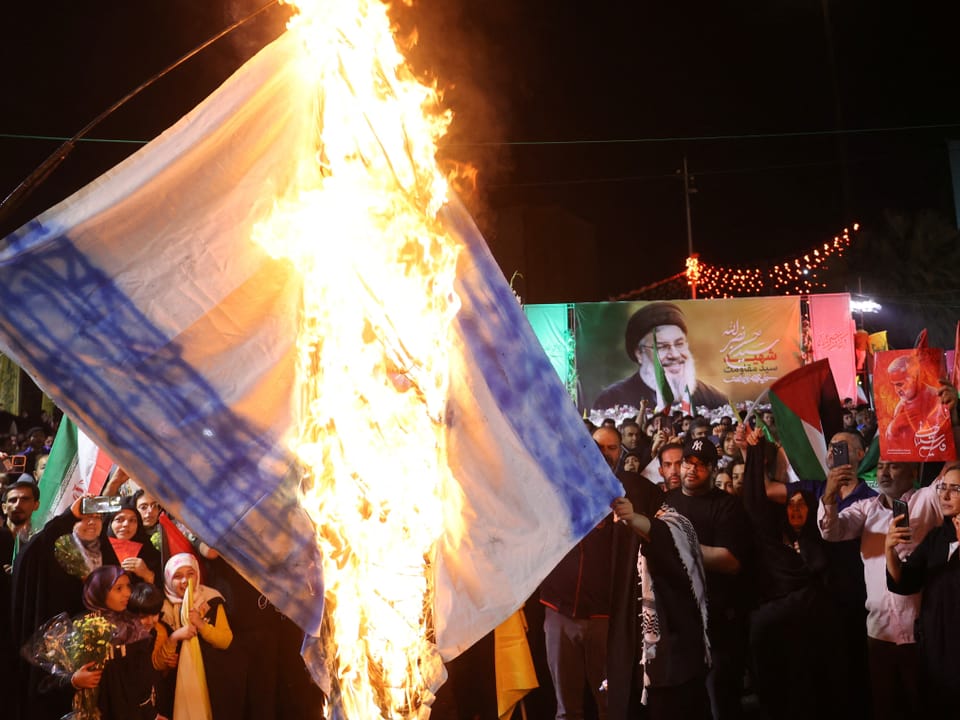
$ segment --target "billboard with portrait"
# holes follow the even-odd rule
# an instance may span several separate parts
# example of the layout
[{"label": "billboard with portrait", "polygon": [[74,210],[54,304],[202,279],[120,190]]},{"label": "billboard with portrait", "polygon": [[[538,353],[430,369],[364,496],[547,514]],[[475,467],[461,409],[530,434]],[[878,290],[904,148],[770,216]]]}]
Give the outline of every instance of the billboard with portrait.
[{"label": "billboard with portrait", "polygon": [[951,460],[956,458],[950,415],[939,396],[939,379],[947,376],[943,350],[930,348],[878,352],[875,357],[874,392],[881,456],[888,461],[915,462]]},{"label": "billboard with portrait", "polygon": [[731,299],[592,303],[575,304],[575,344],[580,407],[584,409],[601,411],[616,407],[638,407],[640,397],[647,397],[650,410],[658,404],[657,383],[652,378],[653,335],[647,332],[653,326],[662,328],[656,342],[663,372],[671,386],[681,391],[673,393],[676,406],[688,397],[696,407],[716,408],[730,402],[752,401],[775,380],[801,366],[801,314],[799,297],[735,298]]}]

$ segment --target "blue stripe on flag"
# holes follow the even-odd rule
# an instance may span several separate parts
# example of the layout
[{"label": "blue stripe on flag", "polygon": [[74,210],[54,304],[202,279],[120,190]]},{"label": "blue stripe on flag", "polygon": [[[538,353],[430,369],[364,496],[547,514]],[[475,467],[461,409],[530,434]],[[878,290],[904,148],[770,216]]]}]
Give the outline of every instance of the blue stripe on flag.
[{"label": "blue stripe on flag", "polygon": [[155,491],[162,503],[211,545],[227,549],[227,558],[271,598],[277,607],[307,630],[320,628],[323,596],[319,556],[313,540],[312,525],[297,504],[293,458],[280,444],[233,412],[203,375],[184,360],[183,348],[165,336],[106,275],[89,261],[65,235],[58,235],[34,221],[12,236],[0,257],[0,301],[9,311],[0,315],[0,326],[19,363],[29,370],[94,439],[107,437],[120,462]]},{"label": "blue stripe on flag", "polygon": [[455,320],[460,330],[459,334],[477,364],[504,418],[519,438],[525,450],[534,458],[567,510],[575,539],[584,536],[608,510],[608,503],[623,492],[586,429],[564,387],[537,340],[517,300],[469,216],[459,203],[452,202],[445,207],[444,219],[464,240],[472,267],[467,272],[458,272],[457,292],[462,302],[462,308]]}]

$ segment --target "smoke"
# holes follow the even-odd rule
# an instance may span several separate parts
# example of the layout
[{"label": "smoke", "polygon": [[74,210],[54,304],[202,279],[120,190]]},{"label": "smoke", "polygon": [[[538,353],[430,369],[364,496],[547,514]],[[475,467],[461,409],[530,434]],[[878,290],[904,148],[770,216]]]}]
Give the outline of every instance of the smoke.
[{"label": "smoke", "polygon": [[[485,188],[494,185],[510,167],[510,155],[502,144],[510,109],[506,98],[498,91],[517,70],[507,62],[496,41],[503,28],[519,22],[514,4],[506,0],[489,0],[481,4],[464,0],[415,0],[412,4],[401,2],[392,5],[389,11],[404,53],[418,78],[423,82],[435,84],[442,94],[443,106],[454,111],[454,120],[440,150],[441,167],[453,177],[453,185],[486,237],[490,239],[494,230]],[[282,33],[294,10],[287,4],[270,9],[228,36],[233,51],[231,60],[237,67]],[[223,25],[227,26],[262,7],[269,0],[231,0],[223,7]]]},{"label": "smoke", "polygon": [[[228,36],[239,66],[284,32],[287,22],[295,10],[289,5],[279,3],[243,25]],[[223,25],[227,26],[248,16],[267,4],[270,0],[230,0],[223,6]]]},{"label": "smoke", "polygon": [[415,0],[412,5],[396,4],[391,7],[391,17],[396,24],[401,38],[416,39],[412,46],[402,48],[415,72],[423,80],[434,82],[442,92],[444,105],[454,112],[454,120],[440,150],[440,159],[444,166],[463,168],[468,167],[475,169],[475,183],[466,177],[453,184],[486,237],[490,240],[494,229],[485,188],[495,184],[510,167],[511,158],[503,143],[509,107],[506,97],[498,91],[516,69],[506,62],[497,45],[498,29],[513,21],[515,12],[513,3],[503,0],[490,0],[480,3],[463,0]]}]

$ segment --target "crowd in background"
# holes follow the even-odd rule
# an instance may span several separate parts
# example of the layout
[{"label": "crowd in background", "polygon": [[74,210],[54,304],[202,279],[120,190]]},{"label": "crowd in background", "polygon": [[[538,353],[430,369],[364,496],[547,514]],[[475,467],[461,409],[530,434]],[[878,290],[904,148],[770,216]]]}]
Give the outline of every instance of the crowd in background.
[{"label": "crowd in background", "polygon": [[3,525],[0,529],[0,618],[0,715],[13,720],[57,720],[71,713],[74,720],[151,720],[174,717],[178,703],[202,713],[194,717],[265,719],[323,718],[323,695],[309,676],[299,653],[304,636],[296,625],[276,610],[262,593],[247,583],[230,565],[162,508],[155,498],[117,467],[99,498],[85,496],[38,528],[31,521],[45,483],[46,461],[58,422],[44,415],[44,424],[1,436],[7,450],[0,457],[6,463],[2,494]]},{"label": "crowd in background", "polygon": [[[828,440],[845,448],[846,462],[830,464],[826,483],[796,477],[778,437],[774,413],[765,409],[750,417],[642,413],[619,422],[586,423],[602,455],[625,489],[608,516],[557,565],[526,609],[539,625],[530,632],[541,688],[526,703],[533,717],[660,718],[899,718],[951,712],[960,663],[957,615],[960,581],[956,520],[960,515],[959,463],[897,463],[873,453],[877,426],[872,410],[845,402],[843,428]],[[2,558],[2,701],[4,717],[38,720],[64,717],[172,718],[177,702],[209,707],[212,718],[321,718],[324,700],[298,657],[302,633],[211,549],[166,513],[149,493],[119,469],[110,480],[95,512],[81,499],[40,528],[31,526],[57,421],[44,417],[45,424],[2,437],[17,469],[4,477],[0,554]],[[437,718],[487,718],[469,696],[485,685],[481,673],[464,673],[455,660],[433,711]],[[112,654],[106,662],[50,659],[67,638],[104,639]],[[957,424],[957,390],[943,384],[944,409]]]},{"label": "crowd in background", "polygon": [[[871,409],[845,400],[840,431],[826,440],[842,448],[849,460],[837,463],[829,454],[826,483],[797,477],[779,441],[774,413],[766,408],[747,420],[730,412],[714,421],[703,415],[641,413],[618,424],[608,417],[599,426],[584,421],[626,492],[612,507],[614,513],[572,550],[541,586],[545,671],[537,672],[542,685],[552,686],[557,718],[811,718],[895,718],[952,715],[960,665],[960,633],[955,622],[960,599],[960,566],[956,528],[960,497],[960,463],[905,463],[878,456],[876,416]],[[956,390],[947,382],[941,385],[943,408],[957,431]]]}]

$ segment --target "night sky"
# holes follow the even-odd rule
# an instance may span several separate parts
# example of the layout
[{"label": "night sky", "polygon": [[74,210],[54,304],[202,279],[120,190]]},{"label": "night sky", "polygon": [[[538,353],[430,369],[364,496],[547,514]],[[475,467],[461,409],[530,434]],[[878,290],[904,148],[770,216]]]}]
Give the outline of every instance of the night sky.
[{"label": "night sky", "polygon": [[[954,218],[946,141],[960,137],[960,95],[957,91],[956,24],[945,3],[879,3],[860,0],[742,0],[735,2],[583,2],[571,0],[423,0],[396,15],[403,29],[418,27],[420,42],[411,59],[419,71],[436,75],[457,118],[443,155],[475,164],[480,171],[477,195],[468,201],[496,251],[499,214],[516,207],[557,207],[594,227],[599,271],[595,297],[533,297],[532,301],[601,300],[681,271],[686,248],[682,186],[675,174],[686,154],[698,193],[692,197],[694,245],[706,262],[728,264],[780,259],[824,241],[852,222],[879,223],[885,210],[913,212],[928,208]],[[4,10],[2,114],[0,118],[0,191],[5,195],[56,147],[56,142],[7,137],[13,135],[68,136],[148,77],[231,22],[264,4],[262,0],[106,0],[83,3],[58,0],[46,3],[18,3]],[[176,121],[281,30],[287,10],[274,7],[166,77],[91,132],[93,138],[148,140]],[[84,143],[0,229],[5,234],[97,176],[138,148],[138,144]]]}]

